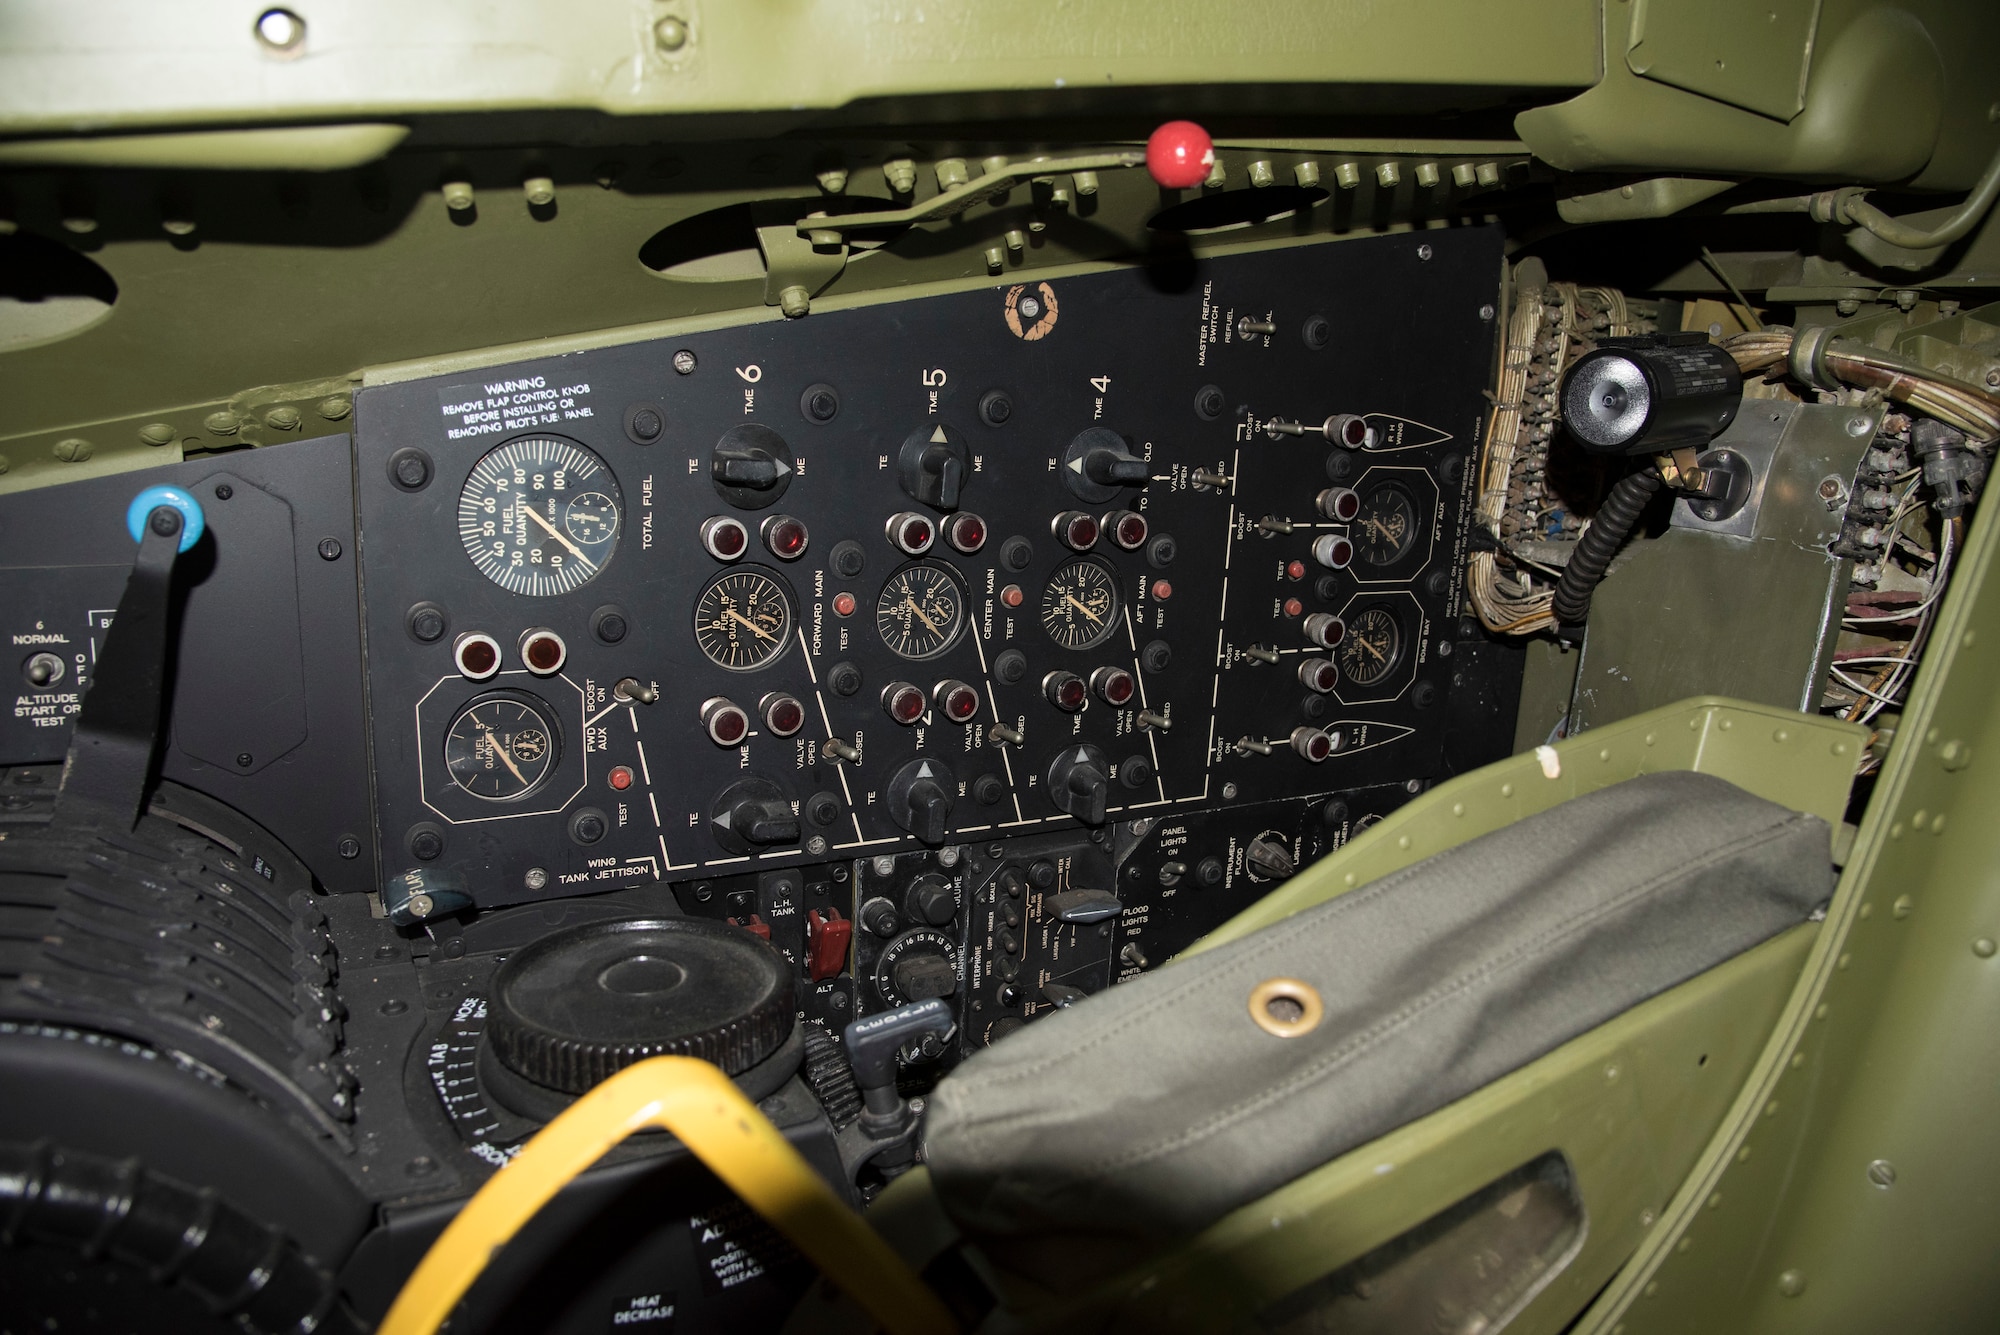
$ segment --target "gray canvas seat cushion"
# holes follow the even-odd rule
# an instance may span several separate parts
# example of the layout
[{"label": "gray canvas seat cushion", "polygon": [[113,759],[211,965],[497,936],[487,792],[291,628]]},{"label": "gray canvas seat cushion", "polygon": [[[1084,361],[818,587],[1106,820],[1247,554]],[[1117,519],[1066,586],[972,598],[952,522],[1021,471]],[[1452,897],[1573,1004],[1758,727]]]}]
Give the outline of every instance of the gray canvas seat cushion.
[{"label": "gray canvas seat cushion", "polygon": [[[1632,780],[1571,801],[1421,862],[1236,941],[1114,988],[1041,1020],[973,1058],[936,1088],[926,1113],[925,1148],[940,1202],[965,1232],[1029,1275],[1036,1256],[1057,1257],[1122,1239],[1143,1250],[1195,1231],[1340,1154],[1457,1099],[1633,1006],[1802,921],[1831,894],[1828,826],[1757,798],[1716,777],[1676,771]],[[1325,1018],[1307,1035],[1282,1039],[1259,1028],[1247,1009],[1251,989],[1274,976],[1306,980],[1325,1000]],[[1041,1278],[1058,1283],[1059,1260]]]}]

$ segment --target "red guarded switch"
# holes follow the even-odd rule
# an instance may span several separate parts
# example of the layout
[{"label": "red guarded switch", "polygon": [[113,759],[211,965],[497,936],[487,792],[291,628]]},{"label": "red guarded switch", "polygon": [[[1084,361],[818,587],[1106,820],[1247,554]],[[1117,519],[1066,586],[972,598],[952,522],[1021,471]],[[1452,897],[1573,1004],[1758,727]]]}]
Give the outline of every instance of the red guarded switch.
[{"label": "red guarded switch", "polygon": [[830,907],[808,910],[806,928],[809,978],[816,983],[836,977],[845,969],[853,928],[852,921],[840,916],[838,910]]},{"label": "red guarded switch", "polygon": [[1209,175],[1215,160],[1212,138],[1201,126],[1189,121],[1170,121],[1158,127],[1148,139],[1146,154],[1147,170],[1157,184],[1167,189],[1187,189],[1201,184]]},{"label": "red guarded switch", "polygon": [[771,929],[769,924],[762,920],[760,914],[752,913],[746,921],[735,918],[728,919],[729,923],[750,932],[768,942],[771,938]]}]

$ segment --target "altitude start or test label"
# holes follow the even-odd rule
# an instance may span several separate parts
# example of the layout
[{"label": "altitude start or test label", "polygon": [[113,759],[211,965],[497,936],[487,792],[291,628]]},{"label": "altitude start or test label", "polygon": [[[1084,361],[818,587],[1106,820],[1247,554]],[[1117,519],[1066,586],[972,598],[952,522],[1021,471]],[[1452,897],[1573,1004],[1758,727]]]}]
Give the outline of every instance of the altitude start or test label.
[{"label": "altitude start or test label", "polygon": [[449,386],[438,391],[441,412],[446,424],[445,437],[454,441],[544,427],[558,427],[567,422],[591,419],[595,416],[588,400],[592,389],[588,383],[569,383],[542,374]]}]

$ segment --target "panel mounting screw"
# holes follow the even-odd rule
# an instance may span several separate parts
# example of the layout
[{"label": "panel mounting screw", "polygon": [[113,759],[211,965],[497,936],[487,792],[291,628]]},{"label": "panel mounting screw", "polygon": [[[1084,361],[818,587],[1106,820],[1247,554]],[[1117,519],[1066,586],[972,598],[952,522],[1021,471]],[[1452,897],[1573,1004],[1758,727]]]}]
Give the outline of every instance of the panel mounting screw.
[{"label": "panel mounting screw", "polygon": [[350,835],[344,835],[339,840],[337,846],[338,855],[345,860],[352,860],[360,856],[361,846],[357,837]]},{"label": "panel mounting screw", "polygon": [[1896,1169],[1888,1160],[1878,1159],[1867,1164],[1866,1174],[1869,1181],[1878,1188],[1886,1189],[1892,1186],[1896,1180]]},{"label": "panel mounting screw", "polygon": [[683,349],[676,352],[673,357],[672,362],[675,371],[681,375],[687,375],[693,373],[697,365],[697,360],[695,355],[692,351]]},{"label": "panel mounting screw", "polygon": [[321,559],[330,562],[338,560],[341,556],[343,551],[342,544],[332,536],[320,539],[316,549]]},{"label": "panel mounting screw", "polygon": [[654,27],[655,40],[660,50],[667,52],[677,52],[686,46],[689,35],[688,27],[684,21],[676,17],[668,16],[659,20]]},{"label": "panel mounting screw", "polygon": [[1420,261],[1429,261],[1433,256],[1434,252],[1432,247],[1427,244],[1420,244],[1416,252]]}]

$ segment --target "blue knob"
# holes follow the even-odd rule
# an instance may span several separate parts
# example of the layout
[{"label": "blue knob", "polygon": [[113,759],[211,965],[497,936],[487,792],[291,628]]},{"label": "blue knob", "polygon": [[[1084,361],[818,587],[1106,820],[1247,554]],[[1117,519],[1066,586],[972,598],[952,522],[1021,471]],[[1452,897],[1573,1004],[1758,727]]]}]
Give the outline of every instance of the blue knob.
[{"label": "blue knob", "polygon": [[135,542],[143,541],[147,519],[153,511],[163,505],[171,506],[181,511],[184,523],[177,551],[185,553],[198,541],[205,529],[205,517],[201,507],[192,494],[181,488],[169,486],[156,486],[145,489],[135,497],[128,508],[126,519],[129,532]]}]

